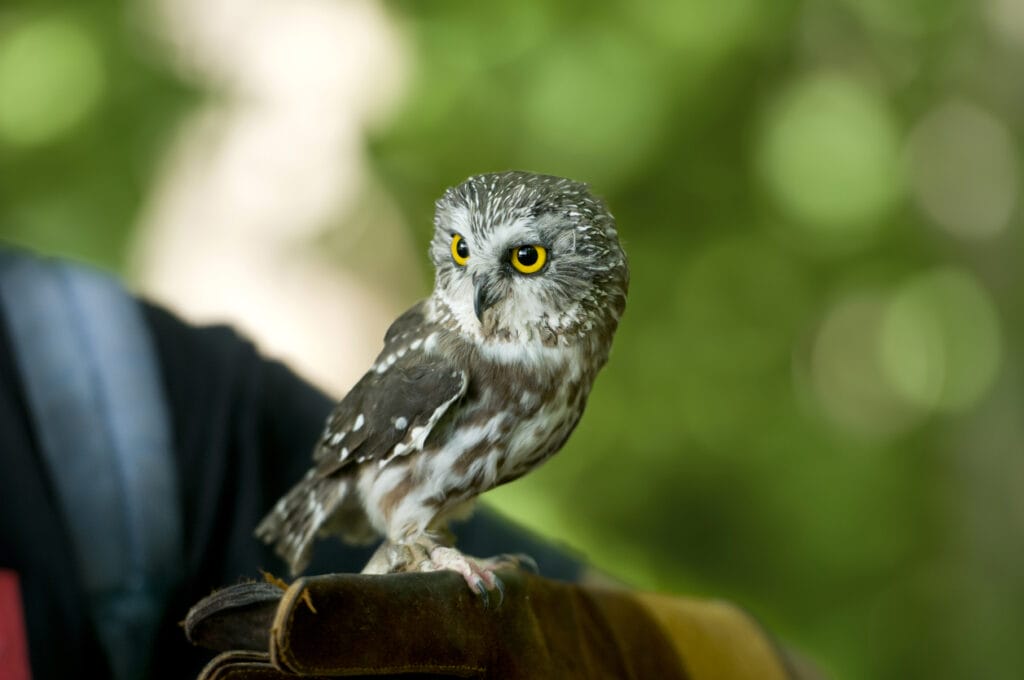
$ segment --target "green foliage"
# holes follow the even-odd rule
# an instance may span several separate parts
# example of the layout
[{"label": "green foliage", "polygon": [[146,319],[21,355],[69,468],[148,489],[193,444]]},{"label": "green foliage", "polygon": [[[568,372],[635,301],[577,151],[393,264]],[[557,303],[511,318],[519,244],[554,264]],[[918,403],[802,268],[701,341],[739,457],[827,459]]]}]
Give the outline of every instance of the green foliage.
[{"label": "green foliage", "polygon": [[192,94],[160,66],[151,47],[125,17],[125,7],[104,2],[74,3],[36,3],[15,1],[0,8],[0,237],[43,251],[74,256],[114,270],[122,266],[130,231],[167,140]]}]

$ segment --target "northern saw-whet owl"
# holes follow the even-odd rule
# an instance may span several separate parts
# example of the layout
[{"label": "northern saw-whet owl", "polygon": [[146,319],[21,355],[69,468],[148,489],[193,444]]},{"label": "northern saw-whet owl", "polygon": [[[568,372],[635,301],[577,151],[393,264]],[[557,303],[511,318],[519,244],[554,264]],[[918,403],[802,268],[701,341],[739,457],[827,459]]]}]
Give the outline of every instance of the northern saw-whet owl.
[{"label": "northern saw-whet owl", "polygon": [[313,453],[314,467],[272,509],[255,531],[298,573],[306,567],[317,535],[335,534],[352,543],[367,543],[382,535],[385,539],[363,573],[456,570],[487,603],[487,591],[502,587],[493,573],[503,559],[481,560],[463,555],[454,548],[445,524],[453,516],[462,515],[480,493],[524,475],[561,449],[580,418],[596,374],[605,363],[626,299],[629,272],[611,213],[581,182],[520,171],[478,175],[447,191],[437,203],[430,254],[437,273],[433,293],[400,316],[387,331],[382,352],[368,371],[335,408]]}]

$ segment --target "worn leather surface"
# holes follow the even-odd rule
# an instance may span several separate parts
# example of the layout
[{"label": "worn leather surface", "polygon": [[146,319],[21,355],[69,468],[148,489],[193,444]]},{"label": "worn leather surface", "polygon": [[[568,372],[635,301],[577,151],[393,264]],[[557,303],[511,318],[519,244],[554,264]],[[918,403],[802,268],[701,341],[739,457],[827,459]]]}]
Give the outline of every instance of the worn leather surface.
[{"label": "worn leather surface", "polygon": [[202,600],[190,609],[183,624],[186,635],[193,644],[221,651],[254,651],[266,653],[269,648],[270,627],[283,594],[279,587],[265,582],[246,582],[216,591]]},{"label": "worn leather surface", "polygon": [[[486,607],[452,571],[426,574],[369,575],[337,574],[303,578],[275,594],[263,584],[240,584],[214,594],[227,609],[205,600],[192,609],[186,629],[194,643],[225,651],[207,666],[201,678],[264,679],[293,677],[508,678],[563,678],[567,680],[591,678],[690,680],[773,679],[791,677],[776,646],[752,618],[728,603],[658,596],[558,582],[523,573],[501,573],[507,591],[500,607]],[[261,651],[239,651],[242,642]],[[271,612],[266,597],[278,598]]]}]

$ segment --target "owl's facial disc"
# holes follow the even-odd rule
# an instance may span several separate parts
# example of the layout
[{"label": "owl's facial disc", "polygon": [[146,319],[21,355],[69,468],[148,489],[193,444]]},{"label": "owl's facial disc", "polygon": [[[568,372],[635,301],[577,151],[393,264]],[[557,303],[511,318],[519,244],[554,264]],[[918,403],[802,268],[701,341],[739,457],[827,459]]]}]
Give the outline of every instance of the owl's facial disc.
[{"label": "owl's facial disc", "polygon": [[590,340],[591,336],[610,337],[624,305],[628,271],[611,216],[601,201],[593,197],[582,184],[565,179],[515,171],[474,176],[446,192],[437,205],[431,255],[436,271],[435,296],[450,316],[459,332],[476,342],[503,345],[569,345]]},{"label": "owl's facial disc", "polygon": [[[476,229],[451,229],[439,239],[446,249],[434,251],[443,259],[439,262],[440,286],[462,328],[486,341],[513,342],[540,340],[551,343],[583,322],[585,314],[579,306],[592,287],[588,259],[576,249],[576,225],[560,214],[518,214],[507,219],[480,221]],[[462,227],[475,217],[456,209],[452,222]]]}]

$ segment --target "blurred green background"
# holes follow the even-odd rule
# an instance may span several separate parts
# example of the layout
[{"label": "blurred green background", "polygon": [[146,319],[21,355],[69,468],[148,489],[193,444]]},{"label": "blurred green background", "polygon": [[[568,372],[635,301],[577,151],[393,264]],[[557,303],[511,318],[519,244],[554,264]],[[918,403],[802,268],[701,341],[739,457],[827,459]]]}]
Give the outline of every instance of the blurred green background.
[{"label": "blurred green background", "polygon": [[[1024,6],[1017,0],[776,0],[446,3],[404,1],[378,5],[398,35],[409,67],[395,104],[357,142],[372,174],[394,199],[419,254],[426,245],[433,201],[445,187],[477,172],[519,167],[589,181],[615,212],[633,270],[630,301],[609,365],[598,382],[586,417],[562,454],[533,475],[488,496],[508,514],[583,551],[601,568],[641,588],[735,599],[839,678],[1016,678],[1024,666],[1024,398],[1021,365],[1024,322],[1020,196],[1024,94]],[[155,180],[183,120],[202,105],[240,95],[215,79],[197,79],[161,36],[159,2],[7,2],[0,9],[0,238],[131,274],[128,257]],[[307,237],[311,244],[336,243],[348,219],[373,220],[375,194],[369,191],[356,209],[324,221]],[[196,16],[223,14],[221,4],[244,17],[244,2],[191,3]],[[421,295],[430,290],[429,273],[419,269],[400,285]]]}]

